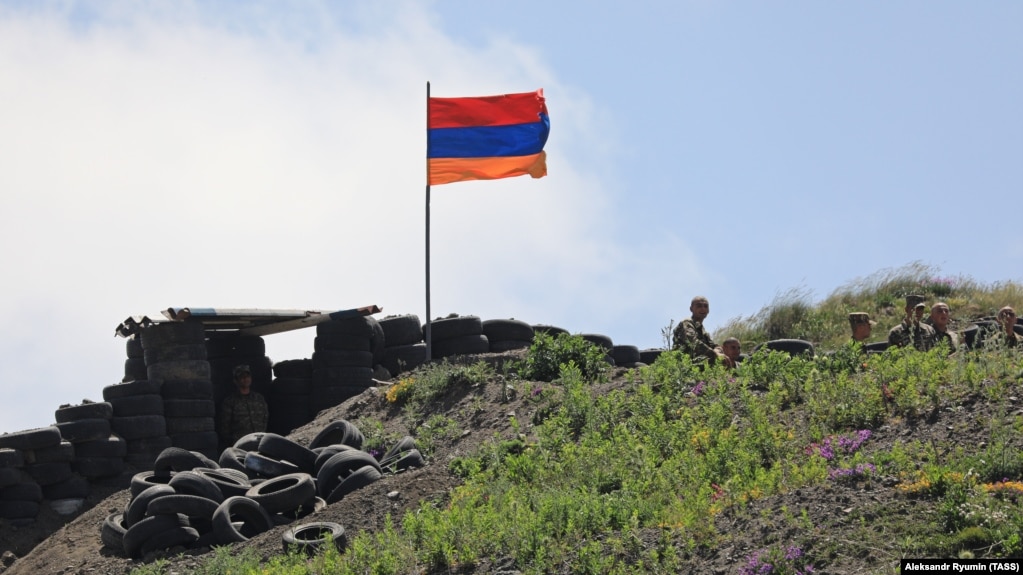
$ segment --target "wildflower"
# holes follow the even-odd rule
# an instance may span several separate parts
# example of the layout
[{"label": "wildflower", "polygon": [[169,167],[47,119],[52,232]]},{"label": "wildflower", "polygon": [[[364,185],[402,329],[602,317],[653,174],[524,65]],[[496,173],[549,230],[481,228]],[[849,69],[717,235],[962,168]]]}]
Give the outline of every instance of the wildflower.
[{"label": "wildflower", "polygon": [[691,393],[695,396],[699,396],[704,389],[705,385],[705,381],[700,381],[691,389]]}]

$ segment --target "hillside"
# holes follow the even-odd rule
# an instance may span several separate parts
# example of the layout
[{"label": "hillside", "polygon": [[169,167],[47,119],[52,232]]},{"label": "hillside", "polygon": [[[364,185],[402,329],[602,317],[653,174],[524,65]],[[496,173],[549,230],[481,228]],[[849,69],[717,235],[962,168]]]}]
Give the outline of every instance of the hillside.
[{"label": "hillside", "polygon": [[[861,427],[835,425],[861,416],[872,419],[869,436],[843,464],[875,465],[878,472],[830,478],[823,459],[806,468],[790,465],[791,477],[758,485],[739,468],[706,487],[708,525],[696,516],[677,515],[677,524],[644,524],[643,519],[628,526],[594,526],[589,536],[565,530],[566,546],[547,541],[558,572],[577,572],[585,546],[596,544],[618,570],[659,557],[661,568],[651,565],[643,572],[737,573],[761,552],[783,554],[797,548],[803,559],[778,562],[776,573],[792,573],[808,564],[828,573],[896,573],[899,557],[969,552],[981,556],[1005,555],[1009,544],[1019,546],[998,529],[1020,531],[1023,515],[1019,507],[1020,453],[1020,365],[1018,355],[988,354],[953,361],[919,353],[914,357],[878,358],[872,369],[901,362],[911,371],[926,367],[941,381],[931,399],[893,384],[895,399],[884,403],[880,389],[865,390],[863,400],[880,408],[848,406],[843,415],[824,405],[811,406],[811,391],[800,401],[791,395],[777,415],[795,435],[778,442],[814,459],[811,452],[827,442],[813,434],[833,425],[836,436]],[[350,542],[362,535],[380,536],[380,545],[388,540],[388,517],[399,527],[404,514],[424,509],[445,510],[467,495],[456,489],[468,481],[452,470],[452,462],[498,445],[520,445],[503,456],[508,464],[515,455],[549,450],[548,456],[569,457],[560,447],[546,447],[536,425],[555,404],[543,400],[544,389],[560,385],[520,380],[503,369],[485,370],[479,359],[494,367],[525,358],[524,351],[464,358],[450,368],[476,370],[487,377],[474,383],[450,386],[416,411],[388,402],[383,390],[371,390],[325,413],[290,437],[306,444],[326,423],[341,418],[358,423],[371,436],[394,438],[413,432],[430,454],[426,467],[386,477],[316,514],[315,519],[345,524]],[[711,397],[733,404],[735,411],[721,414],[724,430],[750,429],[750,405],[773,403],[785,389],[785,377],[810,374],[791,361],[784,367],[777,361],[751,362],[736,373],[707,373],[705,382],[672,382],[632,369],[614,368],[606,381],[587,388],[598,398],[673,394],[685,387],[680,413]],[[5,575],[45,573],[127,573],[141,565],[111,554],[100,546],[99,527],[105,515],[123,509],[129,496],[121,489],[80,515],[6,570]],[[479,555],[471,562],[459,560],[456,549],[447,558],[430,555],[422,542],[405,550],[418,556],[414,572],[514,573],[530,571],[522,549]],[[1003,478],[1003,498],[956,496],[988,518],[974,525],[962,514],[960,525],[949,525],[951,493],[957,489],[980,491]],[[280,552],[282,526],[231,548],[234,553],[249,548],[264,560]],[[200,572],[215,553],[167,558],[155,572]],[[629,477],[614,477],[622,465],[593,460],[590,465],[608,469],[608,496],[622,490]],[[680,440],[686,444],[708,441],[697,452],[713,457],[713,437],[695,431]],[[768,369],[780,370],[778,384],[748,385]],[[952,373],[959,377],[976,368],[1002,373],[1001,380],[988,379],[975,371],[957,381],[944,379]],[[702,497],[690,489],[690,479],[679,476],[676,497]],[[691,368],[663,360],[660,371]],[[648,464],[635,461],[623,467],[641,473]],[[739,443],[729,457],[743,459]],[[820,417],[834,420],[821,428]],[[994,469],[991,454],[1001,455]],[[493,475],[492,483],[507,480]]]}]

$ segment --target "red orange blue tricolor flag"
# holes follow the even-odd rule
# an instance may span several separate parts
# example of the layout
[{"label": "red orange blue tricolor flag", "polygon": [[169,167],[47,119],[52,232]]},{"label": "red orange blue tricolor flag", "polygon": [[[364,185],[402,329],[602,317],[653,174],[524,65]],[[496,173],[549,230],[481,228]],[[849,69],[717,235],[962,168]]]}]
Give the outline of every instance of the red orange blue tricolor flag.
[{"label": "red orange blue tricolor flag", "polygon": [[442,98],[428,97],[428,139],[427,148],[428,170],[428,184],[435,185],[463,181],[497,179],[530,174],[534,179],[547,175],[545,145],[550,131],[550,122],[542,89],[533,92],[480,97]]}]

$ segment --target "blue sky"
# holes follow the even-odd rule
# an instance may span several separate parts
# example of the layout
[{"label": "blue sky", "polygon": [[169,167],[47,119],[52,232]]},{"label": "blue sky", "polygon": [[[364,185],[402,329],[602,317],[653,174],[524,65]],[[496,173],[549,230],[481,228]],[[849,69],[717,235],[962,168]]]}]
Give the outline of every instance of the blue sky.
[{"label": "blue sky", "polygon": [[[1019,225],[1023,163],[1023,5],[1016,2],[514,2],[0,2],[0,260],[6,280],[0,308],[0,385],[17,400],[0,404],[0,432],[49,425],[57,405],[95,399],[123,374],[124,342],[111,336],[118,321],[173,306],[338,309],[376,303],[388,313],[425,315],[424,256],[425,83],[437,97],[545,90],[551,118],[547,178],[460,183],[432,189],[432,315],[456,313],[556,324],[578,333],[603,333],[623,344],[659,347],[662,327],[685,316],[693,294],[711,298],[710,327],[759,311],[779,293],[798,287],[820,298],[854,279],[916,261],[984,282],[1021,281],[1023,239]],[[268,337],[268,355],[275,360],[309,357],[312,333]]]}]

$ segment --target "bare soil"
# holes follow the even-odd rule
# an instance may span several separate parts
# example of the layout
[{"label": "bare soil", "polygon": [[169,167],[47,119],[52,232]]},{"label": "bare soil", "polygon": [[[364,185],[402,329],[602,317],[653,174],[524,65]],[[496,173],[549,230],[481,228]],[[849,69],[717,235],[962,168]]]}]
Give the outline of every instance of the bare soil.
[{"label": "bare soil", "polygon": [[[751,552],[770,544],[799,539],[807,553],[827,563],[826,573],[896,573],[899,559],[893,547],[864,550],[862,535],[879,516],[904,516],[905,521],[932,521],[933,510],[924,502],[898,496],[891,477],[867,483],[834,484],[798,490],[753,502],[743,509],[726,511],[716,518],[716,527],[722,534],[720,545],[691,551],[691,573],[735,573]],[[455,457],[473,452],[480,444],[497,436],[511,438],[515,432],[509,420],[530,421],[532,404],[506,390],[502,382],[472,388],[453,390],[437,404],[435,411],[457,421],[463,431],[458,437],[437,443],[425,467],[387,476],[304,520],[341,522],[349,535],[382,529],[388,515],[396,520],[426,502],[444,502],[451,489],[462,482],[447,465]],[[64,518],[46,507],[33,525],[15,528],[0,519],[0,551],[6,552],[0,570],[5,575],[68,574],[125,574],[141,564],[103,548],[99,530],[106,515],[122,511],[129,499],[128,486],[132,472],[121,477],[96,484],[82,511]],[[895,420],[877,430],[865,447],[866,452],[890,449],[895,442],[915,440],[975,450],[987,433],[986,425],[993,414],[989,405],[980,401],[946,407],[917,422]],[[402,411],[384,400],[385,387],[377,387],[319,414],[315,421],[293,432],[289,437],[305,445],[328,423],[339,419],[381,422],[387,436],[399,437],[409,433]],[[281,526],[236,546],[253,548],[264,558],[280,553],[282,535],[288,526]],[[203,551],[181,551],[159,555],[168,559],[171,573],[189,573],[204,559]],[[475,566],[474,573],[517,573],[507,558],[492,558]],[[495,364],[522,356],[522,351],[463,358],[467,363],[485,359]],[[616,368],[608,388],[626,386],[628,370]],[[650,530],[650,545],[661,533]],[[157,556],[147,556],[142,562],[153,561]]]}]

